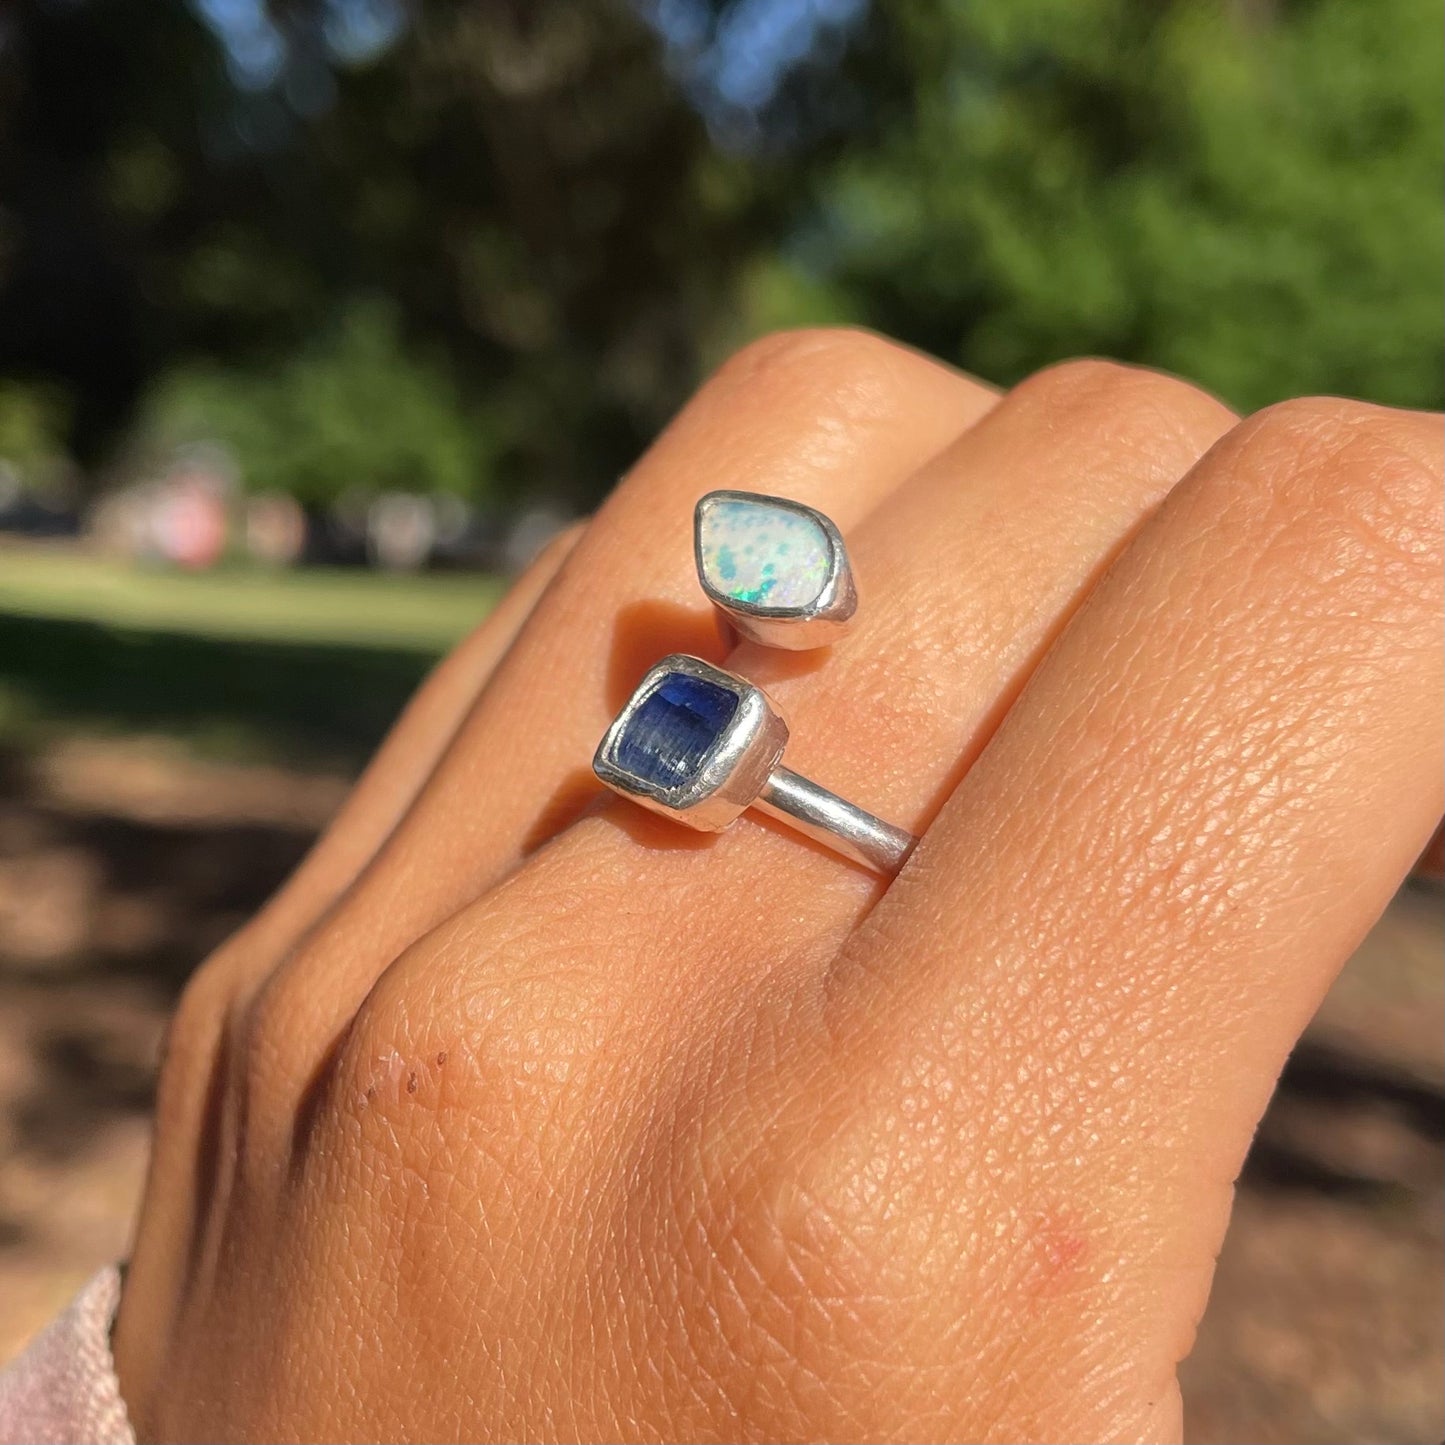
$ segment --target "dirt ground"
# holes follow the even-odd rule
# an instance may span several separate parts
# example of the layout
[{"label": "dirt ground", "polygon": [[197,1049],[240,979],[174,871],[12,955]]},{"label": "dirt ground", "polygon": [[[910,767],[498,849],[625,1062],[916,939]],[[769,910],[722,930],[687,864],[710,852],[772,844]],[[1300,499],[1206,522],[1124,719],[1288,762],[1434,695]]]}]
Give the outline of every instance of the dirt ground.
[{"label": "dirt ground", "polygon": [[[200,763],[160,743],[70,742],[29,757],[0,755],[0,1362],[12,1355],[99,1263],[121,1257],[143,1174],[154,1060],[165,1017],[189,969],[275,886],[343,796],[344,778]],[[1445,1227],[1442,897],[1432,886],[1406,888],[1341,978],[1286,1072],[1246,1169],[1208,1315],[1184,1374],[1190,1439],[1199,1442],[1437,1442],[1445,1435]]]}]

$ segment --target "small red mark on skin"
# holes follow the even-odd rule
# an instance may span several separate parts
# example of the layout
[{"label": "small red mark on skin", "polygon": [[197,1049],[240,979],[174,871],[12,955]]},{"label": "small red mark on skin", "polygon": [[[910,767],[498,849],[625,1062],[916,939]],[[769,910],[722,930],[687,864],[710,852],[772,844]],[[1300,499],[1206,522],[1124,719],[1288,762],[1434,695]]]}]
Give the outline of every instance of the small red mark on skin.
[{"label": "small red mark on skin", "polygon": [[436,1057],[436,1062],[438,1067],[443,1066],[447,1062],[448,1056],[447,1051],[443,1050],[438,1053]]},{"label": "small red mark on skin", "polygon": [[1027,1284],[1028,1292],[1037,1298],[1067,1291],[1088,1253],[1088,1241],[1073,1213],[1060,1212],[1041,1215],[1035,1219],[1031,1231]]},{"label": "small red mark on skin", "polygon": [[416,1093],[418,1086],[418,1075],[413,1071],[408,1074],[406,1088],[408,1093]]}]

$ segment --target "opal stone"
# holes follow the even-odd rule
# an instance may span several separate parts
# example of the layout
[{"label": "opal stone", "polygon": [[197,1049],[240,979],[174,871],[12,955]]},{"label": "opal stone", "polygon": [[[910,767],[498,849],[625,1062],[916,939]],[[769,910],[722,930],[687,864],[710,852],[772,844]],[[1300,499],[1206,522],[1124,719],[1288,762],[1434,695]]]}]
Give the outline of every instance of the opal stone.
[{"label": "opal stone", "polygon": [[663,789],[681,787],[693,781],[740,706],[737,694],[710,681],[675,672],[665,675],[634,709],[614,750],[615,761],[622,769],[650,785]]},{"label": "opal stone", "polygon": [[704,502],[698,522],[698,553],[704,580],[715,593],[741,605],[781,609],[806,609],[816,602],[827,584],[832,564],[831,544],[822,527],[805,513],[762,501],[717,498]]}]

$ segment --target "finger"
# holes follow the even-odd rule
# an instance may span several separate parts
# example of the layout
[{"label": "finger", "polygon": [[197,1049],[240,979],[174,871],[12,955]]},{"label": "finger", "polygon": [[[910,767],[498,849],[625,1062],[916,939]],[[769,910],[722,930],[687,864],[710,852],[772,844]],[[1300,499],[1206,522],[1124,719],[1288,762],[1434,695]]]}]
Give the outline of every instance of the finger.
[{"label": "finger", "polygon": [[[1200,463],[1092,597],[927,836],[911,868],[856,937],[833,981],[833,1031],[852,1063],[852,1122],[836,1136],[828,1175],[835,1190],[864,1156],[901,1182],[887,1208],[931,1242],[928,1261],[854,1197],[848,1237],[869,1238],[941,1305],[925,1329],[951,1319],[951,1357],[936,1356],[941,1370],[993,1373],[1010,1330],[992,1332],[1001,1312],[1027,1332],[1007,1363],[1021,1399],[1051,1401],[1060,1438],[1142,1438],[1178,1405],[1174,1374],[1204,1300],[1237,1169],[1283,1059],[1332,978],[1423,847],[1441,810],[1440,421],[1343,402],[1291,403],[1250,420]],[[1017,1438],[1027,1423],[995,1399],[990,1438]],[[902,1107],[917,1126],[889,1133]]]},{"label": "finger", "polygon": [[146,1258],[149,1277],[156,1280],[163,1261],[175,1259],[169,1243],[193,1216],[196,1174],[189,1160],[212,1090],[206,1079],[217,1069],[218,1040],[250,993],[327,910],[383,842],[437,761],[460,721],[582,533],[580,524],[555,537],[517,580],[489,616],[433,672],[417,692],[331,823],[286,884],[248,925],[230,939],[192,976],[169,1032],[171,1042],[157,1097],[158,1139],[170,1147],[156,1149],[142,1228],[132,1255]]},{"label": "finger", "polygon": [[[1027,381],[886,499],[858,530],[850,548],[867,604],[821,666],[748,643],[734,651],[727,665],[767,687],[791,722],[786,764],[879,815],[919,832],[975,755],[1059,629],[1129,534],[1233,419],[1227,408],[1176,378],[1096,361],[1053,368]],[[845,935],[882,885],[785,827],[750,814],[725,833],[689,849],[676,828],[620,800],[610,810],[580,871],[654,885],[667,876],[687,913],[712,920],[711,968],[727,974],[746,964],[733,951],[756,954],[747,919],[774,914],[785,922],[773,943],[817,954]]]},{"label": "finger", "polygon": [[[1232,418],[1221,405],[1176,378],[1085,362],[1040,375],[1019,388],[890,496],[854,534],[852,551],[866,605],[826,661],[809,671],[747,646],[730,661],[766,682],[794,722],[787,761],[884,815],[922,827],[944,789],[995,724],[998,712],[1115,550]],[[577,825],[491,895],[397,962],[367,1003],[378,1015],[423,997],[439,1026],[470,1014],[480,996],[513,1008],[524,993],[545,1011],[559,994],[588,1028],[621,1017],[668,1049],[687,1035],[716,1036],[728,1011],[750,1009],[765,976],[784,960],[792,977],[813,977],[817,961],[833,952],[877,894],[878,881],[787,831],[744,817],[723,834],[701,838],[620,800],[606,813]],[[518,978],[536,978],[538,950],[576,963],[542,989],[516,989]],[[613,1040],[613,1053],[634,1063],[643,1050]]]},{"label": "finger", "polygon": [[296,870],[254,918],[209,963],[210,972],[236,980],[261,976],[314,924],[370,860],[415,797],[482,688],[582,534],[580,523],[554,538],[510,588],[488,617],[433,670],[404,710],[341,807]]},{"label": "finger", "polygon": [[490,615],[435,668],[402,713],[337,814],[288,881],[255,920],[252,940],[263,949],[283,950],[341,894],[380,847],[432,771],[461,722],[583,533],[580,522],[551,540],[505,594]]},{"label": "finger", "polygon": [[770,339],[741,353],[702,389],[604,506],[401,824],[329,922],[324,942],[277,977],[259,1008],[284,1014],[289,1028],[327,1039],[353,1011],[384,966],[417,937],[469,901],[599,795],[587,761],[617,705],[655,658],[675,649],[719,656],[717,628],[696,580],[691,543],[692,510],[702,492],[726,486],[781,494],[822,508],[848,530],[903,479],[993,405],[989,389],[913,352],[859,332],[810,332]]},{"label": "finger", "polygon": [[[566,1297],[593,1301],[588,1333],[629,1342],[629,1359],[693,1359],[724,1400],[752,1401],[787,1338],[800,1376],[813,1376],[807,1337],[820,1311],[792,1282],[817,1241],[791,1234],[785,1202],[796,1195],[782,1172],[752,1187],[754,1160],[791,1153],[811,1132],[821,1095],[789,1085],[815,1031],[819,967],[877,894],[870,877],[787,833],[746,820],[707,840],[619,800],[612,812],[574,826],[494,889],[411,947],[372,988],[324,1075],[322,1098],[291,1157],[300,1177],[325,1192],[343,1128],[374,1150],[395,1216],[418,1208],[407,1161],[427,1157],[492,1238],[525,1237],[537,1206],[584,1221],[574,1245],[552,1267],[581,1273]],[[1171,377],[1083,363],[1029,381],[879,504],[849,538],[864,603],[847,638],[810,666],[741,648],[731,661],[766,677],[792,716],[797,752],[812,771],[904,821],[919,825],[1109,556],[1232,418],[1219,404]],[[706,1293],[731,1301],[723,1317],[704,1313],[674,1269],[678,1233],[720,1245]],[[623,1276],[640,1257],[654,1260],[654,1292],[641,1316],[600,1282]],[[862,1409],[781,1431],[803,1438],[858,1434]],[[492,1275],[499,1314],[527,1309],[523,1279]],[[772,1127],[783,1100],[810,1117],[782,1136]],[[818,1377],[856,1379],[857,1355]],[[782,1289],[760,1299],[754,1264]],[[845,1354],[858,1335],[843,1326],[829,1336]],[[486,1099],[482,1116],[463,1101]]]}]

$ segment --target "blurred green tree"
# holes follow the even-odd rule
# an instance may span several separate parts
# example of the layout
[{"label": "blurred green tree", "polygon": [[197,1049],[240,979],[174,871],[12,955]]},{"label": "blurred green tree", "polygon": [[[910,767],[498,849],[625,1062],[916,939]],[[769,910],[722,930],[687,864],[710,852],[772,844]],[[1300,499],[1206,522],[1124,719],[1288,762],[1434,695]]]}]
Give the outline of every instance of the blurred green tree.
[{"label": "blurred green tree", "polygon": [[[419,390],[397,378],[450,376],[430,425],[449,438],[457,414],[481,428],[474,473],[504,497],[526,490],[587,501],[608,487],[722,351],[764,327],[841,319],[865,322],[1004,382],[1069,353],[1102,352],[1183,371],[1246,408],[1298,391],[1335,390],[1403,404],[1439,405],[1442,391],[1442,67],[1435,0],[778,0],[15,0],[0,13],[0,376],[57,379],[68,393],[71,449],[97,476],[154,379],[189,372],[260,470],[315,499],[365,477],[321,477],[324,466],[387,467],[451,487],[461,468],[459,443],[422,446]],[[395,395],[366,408],[356,302],[387,296],[397,319],[372,337],[390,351]],[[368,447],[346,451],[325,418],[365,413]],[[298,405],[313,387],[330,412]]]},{"label": "blurred green tree", "polygon": [[51,388],[28,383],[0,381],[0,471],[6,471],[32,484],[49,480],[60,470],[64,454],[62,440],[65,424],[63,399]]},{"label": "blurred green tree", "polygon": [[[279,367],[334,325],[353,298],[384,294],[396,303],[406,349],[419,342],[441,349],[460,389],[488,418],[489,477],[506,491],[524,488],[587,499],[606,488],[677,404],[698,372],[697,346],[744,239],[738,224],[706,199],[706,129],[662,66],[658,40],[627,0],[532,0],[483,5],[442,0],[415,7],[375,0],[18,0],[5,14],[0,77],[0,374],[56,377],[79,398],[71,447],[99,469],[147,383],[178,364],[207,359],[248,372]],[[314,472],[297,464],[288,474],[315,492]],[[372,433],[394,410],[381,406]]]},{"label": "blurred green tree", "polygon": [[628,0],[524,0],[482,6],[463,0],[430,0],[378,64],[337,68],[335,101],[309,121],[306,160],[322,208],[336,230],[317,229],[316,243],[326,248],[342,237],[349,265],[345,285],[383,291],[397,300],[411,329],[443,341],[470,395],[484,397],[493,432],[496,475],[505,494],[526,490],[587,501],[606,490],[686,395],[698,375],[700,338],[728,291],[737,256],[753,241],[746,220],[714,204],[707,185],[710,171],[746,163],[711,157],[705,128],[663,66],[658,41]]},{"label": "blurred green tree", "polygon": [[357,304],[348,310],[337,325],[267,373],[194,365],[171,372],[154,388],[142,427],[148,446],[162,457],[194,443],[218,442],[226,446],[238,465],[243,486],[287,493],[305,504],[327,505],[349,491],[393,490],[482,498],[491,488],[487,417],[463,403],[446,369],[421,360],[404,349],[392,309],[383,303]]},{"label": "blurred green tree", "polygon": [[750,317],[769,325],[826,310],[876,326],[1003,382],[1067,354],[1098,353],[1151,363],[1196,378],[1246,409],[1301,392],[1340,392],[1403,405],[1440,406],[1445,365],[1442,331],[1442,56],[1436,0],[972,0],[886,0],[876,5],[843,70],[840,88],[873,108],[852,135],[837,136],[810,184],[810,207],[783,258],[763,250],[752,271]]}]

